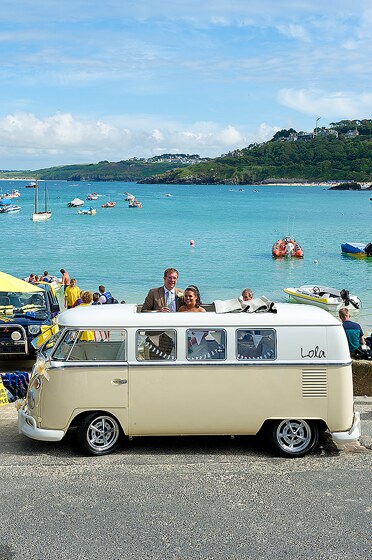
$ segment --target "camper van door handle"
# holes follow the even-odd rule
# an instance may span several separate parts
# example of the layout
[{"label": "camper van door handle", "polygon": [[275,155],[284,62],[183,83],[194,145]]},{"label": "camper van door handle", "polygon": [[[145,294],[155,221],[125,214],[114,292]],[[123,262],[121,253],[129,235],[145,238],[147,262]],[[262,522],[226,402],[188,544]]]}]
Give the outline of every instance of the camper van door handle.
[{"label": "camper van door handle", "polygon": [[127,383],[127,379],[121,379],[117,378],[112,380],[112,383],[118,385],[125,384]]}]

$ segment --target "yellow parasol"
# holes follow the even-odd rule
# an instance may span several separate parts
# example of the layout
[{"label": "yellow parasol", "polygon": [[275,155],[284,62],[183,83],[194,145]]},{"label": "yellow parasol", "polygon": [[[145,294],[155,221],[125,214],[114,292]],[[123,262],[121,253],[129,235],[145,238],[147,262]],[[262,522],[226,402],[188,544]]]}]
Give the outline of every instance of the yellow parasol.
[{"label": "yellow parasol", "polygon": [[43,289],[37,286],[17,278],[3,272],[0,272],[0,292],[42,292]]}]

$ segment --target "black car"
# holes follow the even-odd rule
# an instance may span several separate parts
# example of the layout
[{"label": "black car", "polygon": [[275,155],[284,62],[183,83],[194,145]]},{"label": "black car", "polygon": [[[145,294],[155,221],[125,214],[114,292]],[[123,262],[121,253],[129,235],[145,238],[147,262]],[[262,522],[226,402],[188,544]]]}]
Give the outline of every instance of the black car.
[{"label": "black car", "polygon": [[53,288],[50,284],[45,283],[41,283],[37,286],[43,290],[32,292],[0,292],[0,359],[8,356],[31,357],[35,355],[35,350],[31,341],[46,331],[52,332],[51,328],[56,326],[56,317],[60,311],[60,306],[57,297]]}]

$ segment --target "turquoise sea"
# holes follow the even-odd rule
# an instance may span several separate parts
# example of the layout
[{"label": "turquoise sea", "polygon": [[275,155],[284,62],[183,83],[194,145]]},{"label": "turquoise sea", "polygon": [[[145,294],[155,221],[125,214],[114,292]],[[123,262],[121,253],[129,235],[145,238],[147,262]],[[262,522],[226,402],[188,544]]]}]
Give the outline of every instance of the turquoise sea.
[{"label": "turquoise sea", "polygon": [[[164,268],[176,267],[180,274],[178,285],[182,289],[191,283],[199,285],[203,302],[239,296],[243,287],[251,287],[257,296],[264,295],[276,301],[287,301],[282,288],[309,283],[322,284],[350,290],[362,299],[362,310],[354,316],[369,333],[372,329],[372,259],[355,259],[341,254],[340,243],[347,241],[372,242],[372,192],[330,191],[323,187],[243,186],[244,192],[221,185],[142,185],[122,182],[102,183],[47,181],[50,208],[54,214],[49,221],[38,223],[31,222],[34,190],[24,188],[28,181],[0,181],[0,194],[15,188],[22,193],[15,201],[23,208],[18,214],[0,214],[0,227],[2,243],[1,270],[22,278],[32,272],[38,274],[45,271],[60,277],[59,269],[64,268],[76,279],[80,288],[96,291],[99,284],[104,284],[118,300],[142,303],[149,288],[161,285]],[[286,234],[293,234],[304,250],[304,259],[273,259],[270,248],[276,240]],[[76,197],[83,199],[93,190],[102,195],[97,201],[85,203],[97,208],[96,216],[78,215],[77,209],[67,207],[67,203]],[[124,199],[124,191],[132,192],[143,204],[143,209],[130,209]],[[117,201],[113,209],[102,209],[100,205],[108,200]],[[44,181],[40,181],[39,192],[42,199]],[[192,238],[196,246],[189,246]]]}]

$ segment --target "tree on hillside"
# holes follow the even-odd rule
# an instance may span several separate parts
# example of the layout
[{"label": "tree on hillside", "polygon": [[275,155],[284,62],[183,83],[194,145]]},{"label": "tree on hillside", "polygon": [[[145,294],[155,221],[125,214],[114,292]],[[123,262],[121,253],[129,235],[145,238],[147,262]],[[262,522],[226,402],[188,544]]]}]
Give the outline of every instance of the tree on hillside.
[{"label": "tree on hillside", "polygon": [[272,139],[272,141],[279,140],[283,138],[289,138],[290,134],[292,133],[296,134],[296,130],[295,130],[292,128],[288,129],[283,129],[275,133],[275,134]]}]

